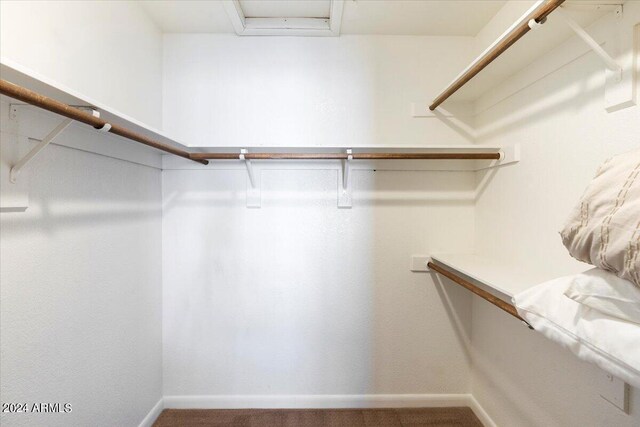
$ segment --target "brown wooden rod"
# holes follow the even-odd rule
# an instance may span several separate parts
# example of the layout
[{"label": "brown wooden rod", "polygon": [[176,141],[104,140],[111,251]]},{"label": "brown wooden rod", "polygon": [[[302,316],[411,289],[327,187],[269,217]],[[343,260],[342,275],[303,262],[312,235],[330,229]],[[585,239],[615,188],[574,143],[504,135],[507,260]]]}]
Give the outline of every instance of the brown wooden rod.
[{"label": "brown wooden rod", "polygon": [[[426,160],[496,160],[500,159],[501,154],[497,152],[481,153],[468,153],[442,152],[440,153],[353,153],[351,157],[355,160],[407,160],[411,159]],[[335,159],[342,160],[347,159],[349,155],[346,153],[245,153],[244,158],[248,160],[265,160],[269,159],[292,160],[326,160]],[[191,153],[191,159],[216,159],[220,160],[229,159],[240,159],[240,153]]]},{"label": "brown wooden rod", "polygon": [[487,52],[470,68],[460,76],[437,97],[429,107],[432,112],[435,109],[470,80],[486,67],[523,36],[531,29],[528,24],[532,18],[538,23],[544,20],[547,16],[561,5],[566,0],[547,0],[526,17],[523,22],[506,35],[504,39],[497,44]]},{"label": "brown wooden rod", "polygon": [[[14,84],[5,80],[0,80],[0,93],[10,97],[77,121],[92,126],[97,129],[101,128],[109,122],[94,116],[90,113],[55,100],[20,86]],[[190,153],[160,142],[126,128],[114,124],[110,124],[109,132],[154,148],[188,159],[207,165],[208,161],[204,159],[192,159]]]},{"label": "brown wooden rod", "polygon": [[515,307],[499,298],[473,284],[458,276],[440,267],[432,262],[428,262],[428,267],[433,270],[467,289],[513,316],[526,323],[527,323],[524,319],[519,316]]}]

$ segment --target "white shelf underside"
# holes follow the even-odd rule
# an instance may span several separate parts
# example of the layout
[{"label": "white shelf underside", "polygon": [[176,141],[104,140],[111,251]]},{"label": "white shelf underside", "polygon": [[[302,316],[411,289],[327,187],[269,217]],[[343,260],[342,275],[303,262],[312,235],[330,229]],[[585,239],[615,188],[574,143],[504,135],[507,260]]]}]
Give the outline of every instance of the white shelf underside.
[{"label": "white shelf underside", "polygon": [[545,281],[554,278],[541,272],[526,271],[519,267],[495,260],[472,254],[442,254],[440,255],[432,255],[433,260],[456,274],[468,279],[476,285],[495,296],[507,302],[511,303],[514,295]]}]

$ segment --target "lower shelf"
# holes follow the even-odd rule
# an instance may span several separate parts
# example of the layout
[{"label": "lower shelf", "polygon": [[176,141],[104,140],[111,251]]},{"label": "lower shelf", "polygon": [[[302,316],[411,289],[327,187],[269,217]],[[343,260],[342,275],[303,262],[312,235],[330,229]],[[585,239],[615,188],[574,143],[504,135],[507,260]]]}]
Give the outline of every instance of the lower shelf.
[{"label": "lower shelf", "polygon": [[432,270],[446,277],[456,283],[462,286],[506,312],[524,322],[524,320],[517,312],[515,306],[493,295],[459,276],[432,262],[428,262],[428,267]]},{"label": "lower shelf", "polygon": [[513,268],[493,260],[470,254],[457,254],[453,255],[434,255],[428,265],[430,269],[460,285],[506,312],[524,322],[518,314],[516,309],[512,303],[512,297],[519,292],[536,285],[548,279],[540,274],[527,274],[520,269]]}]

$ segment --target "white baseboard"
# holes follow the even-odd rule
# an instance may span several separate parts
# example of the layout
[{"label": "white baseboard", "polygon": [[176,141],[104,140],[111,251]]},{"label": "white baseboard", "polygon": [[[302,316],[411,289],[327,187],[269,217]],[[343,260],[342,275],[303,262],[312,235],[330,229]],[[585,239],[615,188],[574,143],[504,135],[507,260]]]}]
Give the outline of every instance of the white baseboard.
[{"label": "white baseboard", "polygon": [[468,405],[483,425],[485,427],[497,427],[497,425],[489,415],[475,398],[473,395],[469,394],[468,396],[469,400]]},{"label": "white baseboard", "polygon": [[164,408],[164,399],[160,397],[160,399],[145,417],[139,425],[139,427],[151,427],[154,423]]},{"label": "white baseboard", "polygon": [[470,395],[466,394],[373,394],[369,395],[198,395],[164,396],[164,408],[183,409],[211,409],[266,408],[373,408],[396,407],[437,407],[470,406]]}]

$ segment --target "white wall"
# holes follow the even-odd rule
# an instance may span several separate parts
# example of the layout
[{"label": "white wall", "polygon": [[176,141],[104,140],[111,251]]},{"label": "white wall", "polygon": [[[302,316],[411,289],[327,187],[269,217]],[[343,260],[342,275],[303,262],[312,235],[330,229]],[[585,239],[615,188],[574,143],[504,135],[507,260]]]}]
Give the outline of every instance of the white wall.
[{"label": "white wall", "polygon": [[[428,275],[409,272],[410,255],[435,251],[463,251],[473,243],[473,172],[354,172],[354,208],[336,208],[337,175],[335,170],[264,170],[262,177],[262,209],[245,208],[246,171],[165,170],[163,174],[164,396],[236,396],[237,400],[217,401],[219,405],[243,404],[250,395],[343,395],[429,393],[467,393],[469,361],[465,348],[469,334],[470,296],[462,289],[441,287]],[[295,406],[295,397],[279,403]],[[451,298],[452,310],[442,300]]]},{"label": "white wall", "polygon": [[[334,165],[317,171],[300,164],[293,170],[265,170],[262,174],[262,209],[245,208],[246,170],[173,170],[163,172],[164,224],[164,392],[166,396],[217,396],[286,395],[333,395],[467,393],[469,360],[464,346],[468,337],[469,295],[457,289],[443,289],[428,275],[409,272],[410,255],[435,251],[467,251],[473,240],[473,172],[354,172],[354,209],[341,210],[336,207],[337,174]],[[413,144],[465,144],[470,139],[436,119],[411,118],[411,101],[425,101],[447,83],[451,75],[470,59],[473,38],[346,36],[338,38],[242,38],[224,35],[165,35],[164,121],[168,132],[197,145],[334,146]],[[442,300],[450,294],[454,310],[449,312]],[[462,317],[459,331],[455,316]]]},{"label": "white wall", "polygon": [[167,132],[194,146],[340,146],[412,144],[470,144],[471,139],[435,119],[416,119],[411,117],[411,102],[421,101],[426,105],[471,59],[473,44],[472,37],[352,36],[342,36],[338,38],[306,37],[238,37],[234,35],[215,35],[169,34],[164,36],[164,124]]},{"label": "white wall", "polygon": [[[494,145],[522,144],[523,159],[519,164],[476,175],[470,172],[355,172],[353,210],[336,209],[336,170],[264,170],[261,209],[245,208],[246,172],[197,169],[164,171],[160,195],[160,174],[154,169],[54,146],[35,163],[30,208],[26,213],[2,213],[1,269],[2,291],[2,401],[70,401],[75,412],[46,420],[46,424],[136,425],[161,396],[341,395],[467,393],[470,389],[499,425],[569,426],[638,425],[640,392],[632,390],[632,416],[625,416],[598,397],[598,371],[483,302],[462,289],[442,284],[433,276],[408,272],[409,257],[416,253],[474,251],[474,235],[479,253],[556,276],[584,268],[567,256],[556,233],[596,167],[606,157],[639,145],[640,117],[638,106],[607,115],[603,108],[602,64],[590,53],[485,111],[476,119],[481,142]],[[2,55],[153,126],[163,126],[168,133],[197,146],[342,146],[410,144],[464,144],[474,137],[441,120],[411,118],[410,103],[430,100],[469,62],[480,41],[463,37],[345,36],[338,38],[241,38],[219,35],[161,35],[134,2],[5,2],[0,3]],[[3,415],[2,424],[21,425],[45,422],[45,418]],[[480,35],[491,39],[508,9]],[[475,207],[471,195],[488,178]],[[638,9],[628,1],[624,13]]]},{"label": "white wall", "polygon": [[[550,278],[585,270],[589,267],[573,260],[562,245],[558,232],[600,163],[610,156],[640,147],[640,108],[636,106],[608,114],[604,108],[604,66],[593,53],[588,53],[481,113],[477,121],[481,143],[495,145],[521,144],[522,161],[515,166],[479,174],[478,181],[489,180],[476,205],[476,243],[479,254],[531,271],[545,272]],[[484,301],[475,298],[473,305],[472,335],[473,355],[472,393],[500,426],[640,426],[640,390],[631,390],[631,415],[626,415],[599,397],[598,383],[603,374],[597,367],[579,361],[575,356],[534,332],[529,331]],[[632,22],[640,22],[640,2],[626,2],[624,16]],[[596,25],[617,26],[607,18]],[[549,62],[547,72],[553,71]]]},{"label": "white wall", "polygon": [[[26,212],[0,212],[1,237],[0,242],[0,347],[2,351],[0,373],[0,400],[4,403],[72,403],[72,412],[67,414],[2,414],[0,423],[4,426],[137,426],[162,396],[161,325],[161,172],[156,169],[52,144],[27,167],[30,173],[30,205]],[[17,130],[16,122],[8,120],[7,104],[2,102],[2,144],[10,143],[12,132],[42,138],[33,132],[49,119],[27,114]],[[87,144],[104,142],[102,135],[73,125],[59,137],[59,142],[86,137]],[[18,179],[27,178],[26,170]]]},{"label": "white wall", "polygon": [[1,1],[0,6],[0,50],[3,60],[8,59],[93,100],[110,107],[156,128],[162,128],[162,35],[136,1]]}]

